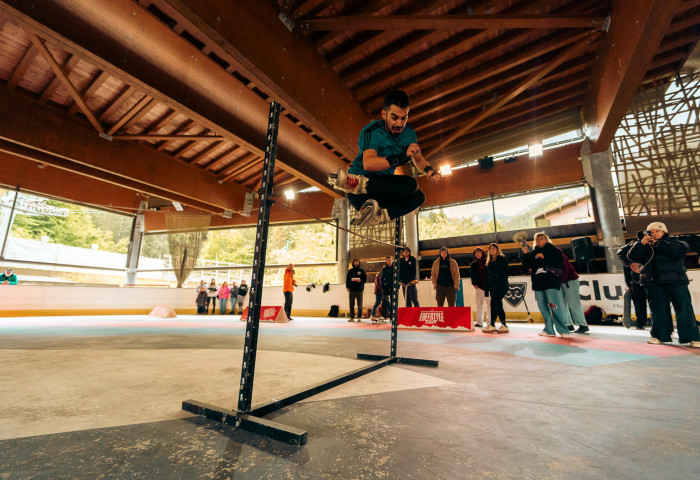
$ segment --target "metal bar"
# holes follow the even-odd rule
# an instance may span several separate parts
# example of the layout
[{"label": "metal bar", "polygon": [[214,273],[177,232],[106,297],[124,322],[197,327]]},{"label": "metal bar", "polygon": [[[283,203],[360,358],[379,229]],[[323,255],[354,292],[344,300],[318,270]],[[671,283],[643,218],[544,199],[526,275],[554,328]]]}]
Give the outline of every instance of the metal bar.
[{"label": "metal bar", "polygon": [[7,242],[12,224],[17,201],[20,190],[19,185],[15,190],[15,194],[13,200],[12,206],[9,212],[9,214],[6,231],[5,230],[5,235],[3,240],[2,249],[0,249],[0,258],[4,259],[4,254]]},{"label": "metal bar", "polygon": [[182,402],[182,409],[234,427],[293,445],[301,446],[307,443],[307,432],[303,430],[283,425],[278,423],[244,414],[234,410],[229,410],[193,400],[187,400]]},{"label": "metal bar", "polygon": [[270,107],[265,154],[263,170],[263,180],[261,185],[256,238],[256,243],[253,266],[253,270],[249,301],[249,313],[246,328],[246,332],[241,374],[240,391],[238,402],[238,410],[246,413],[250,411],[252,400],[257,343],[264,272],[270,212],[273,201],[271,197],[273,184],[277,143],[277,138],[281,108],[279,102],[271,102]]},{"label": "metal bar", "polygon": [[[199,267],[194,267],[191,271],[227,270],[248,269],[252,269],[254,265],[246,265],[240,266],[221,266]],[[336,266],[338,262],[320,262],[318,263],[305,263],[293,264],[297,267],[313,267]],[[137,271],[141,273],[150,272],[164,272],[173,271],[173,268],[165,268],[161,269],[140,269]],[[269,264],[265,266],[267,269],[280,268],[286,268],[289,264]]]},{"label": "metal bar", "polygon": [[84,265],[62,264],[58,263],[44,262],[40,262],[7,258],[2,257],[3,261],[18,263],[33,265],[41,265],[59,267],[66,267],[74,269],[84,269],[103,270],[124,272],[127,268],[104,267]]},{"label": "metal bar", "polygon": [[394,244],[395,244],[395,251],[393,269],[393,293],[391,302],[392,304],[391,327],[391,342],[390,357],[396,357],[397,353],[398,316],[399,279],[401,247],[399,247],[401,241],[402,225],[402,217],[397,217],[396,220]]},{"label": "metal bar", "polygon": [[413,358],[401,357],[397,357],[397,363],[403,364],[423,366],[438,367],[440,362],[437,360],[417,359]]},{"label": "metal bar", "polygon": [[334,378],[328,381],[321,383],[315,385],[302,391],[296,393],[282,399],[277,399],[264,404],[256,405],[249,413],[256,416],[263,416],[278,410],[287,406],[328,390],[342,384],[391,364],[397,362],[397,359],[392,357],[384,357],[379,361],[371,365],[364,367],[358,369]]}]

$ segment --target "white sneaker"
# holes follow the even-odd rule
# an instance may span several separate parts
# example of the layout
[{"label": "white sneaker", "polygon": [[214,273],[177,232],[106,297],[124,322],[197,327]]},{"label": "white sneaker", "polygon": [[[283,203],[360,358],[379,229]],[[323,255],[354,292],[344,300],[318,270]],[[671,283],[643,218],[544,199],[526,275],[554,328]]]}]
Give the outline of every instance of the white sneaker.
[{"label": "white sneaker", "polygon": [[497,330],[495,326],[491,326],[490,323],[483,328],[483,332],[485,333],[496,332]]},{"label": "white sneaker", "polygon": [[387,223],[391,220],[386,209],[383,209],[379,206],[377,201],[373,199],[370,199],[365,202],[357,213],[350,222],[350,225],[360,227]]},{"label": "white sneaker", "polygon": [[509,333],[509,330],[507,326],[505,325],[500,325],[502,326],[497,329],[497,332],[502,334],[503,333]]},{"label": "white sneaker", "polygon": [[700,348],[700,341],[691,341],[688,346],[694,348]]},{"label": "white sneaker", "polygon": [[338,190],[349,193],[356,194],[367,194],[366,185],[368,180],[367,177],[360,175],[350,174],[344,169],[340,169],[334,174],[328,174],[328,183]]},{"label": "white sneaker", "polygon": [[550,337],[554,337],[557,335],[546,333],[548,332],[542,331],[537,334],[540,336]]}]

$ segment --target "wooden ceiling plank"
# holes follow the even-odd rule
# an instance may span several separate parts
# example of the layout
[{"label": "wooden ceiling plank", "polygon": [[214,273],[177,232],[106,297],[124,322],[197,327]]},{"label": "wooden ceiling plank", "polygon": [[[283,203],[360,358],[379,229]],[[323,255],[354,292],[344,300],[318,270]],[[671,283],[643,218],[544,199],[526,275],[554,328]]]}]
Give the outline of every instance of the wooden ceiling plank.
[{"label": "wooden ceiling plank", "polygon": [[124,126],[141,112],[143,114],[147,113],[150,104],[151,107],[154,100],[147,95],[144,95],[135,105],[118,120],[115,124],[111,126],[107,132],[110,136],[117,132],[123,126]]},{"label": "wooden ceiling plank", "polygon": [[[43,104],[47,103],[58,89],[63,83],[58,76],[53,75],[53,78],[41,94],[38,101]],[[69,54],[68,57],[61,67],[62,71],[68,73],[79,63],[79,58],[75,55]],[[80,108],[75,104],[74,104],[76,109]]]},{"label": "wooden ceiling plank", "polygon": [[536,74],[523,81],[507,93],[491,106],[487,108],[465,125],[460,128],[428,153],[429,156],[437,151],[443,150],[455,140],[466,133],[483,120],[497,112],[500,108],[566,61],[578,55],[586,49],[590,43],[590,39],[586,38],[563,52],[548,64],[544,65]]},{"label": "wooden ceiling plank", "polygon": [[382,31],[395,30],[413,31],[428,30],[450,30],[455,31],[475,29],[601,29],[605,19],[597,16],[577,16],[561,14],[531,15],[519,15],[497,14],[495,15],[390,15],[384,16],[362,15],[350,16],[305,18],[298,22],[299,29],[303,31],[322,31],[341,30],[345,31],[374,30]]},{"label": "wooden ceiling plank", "polygon": [[310,12],[327,2],[327,0],[305,0],[301,1],[298,1],[296,5],[291,8],[289,13],[289,17],[297,19],[300,17],[306,16]]},{"label": "wooden ceiling plank", "polygon": [[[249,154],[241,158],[235,165],[231,166],[227,166],[223,172],[219,172],[220,174],[224,174],[224,176],[220,178],[220,181],[225,182],[230,180],[236,177],[249,168],[254,164],[262,162],[262,160],[254,154],[250,153]],[[227,170],[231,167],[233,167],[233,170]]]},{"label": "wooden ceiling plank", "polygon": [[223,163],[228,161],[232,157],[238,154],[241,147],[237,145],[234,145],[222,153],[209,160],[209,161],[202,165],[202,169],[208,170],[212,169],[219,162]]},{"label": "wooden ceiling plank", "polygon": [[[23,0],[3,0],[0,4],[0,15],[8,15],[24,29],[54,41],[91,62],[96,68],[109,71],[115,77],[187,115],[198,123],[220,133],[247,150],[262,155],[260,136],[267,124],[270,105],[255,93],[240,87],[240,82],[187,41],[176,35],[170,27],[139,7],[131,0],[112,0],[105,2],[90,0],[43,0],[41,9]],[[324,81],[308,82],[309,69],[298,70],[298,65],[307,65],[295,47],[301,38],[291,41],[292,35],[279,20],[277,6],[266,1],[242,3],[232,10],[228,1],[217,0],[216,8],[207,12],[212,24],[247,38],[264,36],[265,40],[245,47],[255,49],[274,45],[273,50],[257,51],[284,73],[297,70],[295,81],[313,98],[302,103],[321,110],[316,117],[325,112],[319,124],[340,136],[347,136],[349,152],[354,152],[357,133],[370,119],[339,79],[334,80],[343,92],[337,99],[329,97],[328,85]],[[330,196],[338,199],[341,195],[326,183],[327,171],[343,167],[346,163],[316,141],[310,141],[303,131],[283,116],[280,120],[278,160]],[[346,129],[330,126],[340,117],[358,127]],[[318,66],[318,53],[308,44],[308,54]],[[346,107],[356,112],[348,115],[339,114],[338,106]],[[325,66],[326,75],[334,75],[330,66]],[[256,16],[258,6],[268,13]],[[240,5],[245,7],[244,15],[238,15]],[[240,33],[232,25],[246,27]],[[216,19],[217,13],[222,15],[223,23]],[[231,44],[241,44],[234,39]]]},{"label": "wooden ceiling plank", "polygon": [[7,81],[7,86],[9,89],[14,90],[29,68],[31,67],[38,52],[33,44],[29,44],[16,68],[14,70]]},{"label": "wooden ceiling plank", "polygon": [[[86,89],[81,93],[82,98],[87,99],[94,95],[109,77],[107,73],[101,70],[90,82]],[[70,107],[68,114],[72,116],[76,114],[79,110],[78,104],[75,104]]]},{"label": "wooden ceiling plank", "polygon": [[64,73],[60,66],[39,37],[32,32],[26,32],[32,43],[38,51],[39,55],[46,61],[54,73],[61,81],[73,99],[79,106],[82,112],[93,126],[99,133],[104,133],[104,130],[100,123],[88,107],[72,83]]},{"label": "wooden ceiling plank", "polygon": [[118,93],[115,96],[109,103],[102,113],[100,113],[99,118],[102,122],[110,117],[128,100],[132,93],[136,93],[136,89],[133,86],[129,85]]},{"label": "wooden ceiling plank", "polygon": [[124,134],[119,134],[111,136],[115,140],[147,141],[179,140],[199,140],[222,139],[225,137],[215,135],[144,135],[136,134],[132,135]]},{"label": "wooden ceiling plank", "polygon": [[[183,122],[171,132],[171,136],[172,136],[176,139],[178,138],[178,134],[190,128],[194,125],[194,121],[192,119],[188,119]],[[172,143],[172,140],[165,140],[159,144],[155,149],[161,151],[163,150]]]},{"label": "wooden ceiling plank", "polygon": [[610,28],[598,48],[598,58],[593,66],[591,78],[593,82],[582,107],[582,115],[587,128],[593,153],[605,151],[609,148],[615,133],[632,100],[644,78],[650,64],[675,14],[681,4],[680,0],[620,0],[613,3]]}]

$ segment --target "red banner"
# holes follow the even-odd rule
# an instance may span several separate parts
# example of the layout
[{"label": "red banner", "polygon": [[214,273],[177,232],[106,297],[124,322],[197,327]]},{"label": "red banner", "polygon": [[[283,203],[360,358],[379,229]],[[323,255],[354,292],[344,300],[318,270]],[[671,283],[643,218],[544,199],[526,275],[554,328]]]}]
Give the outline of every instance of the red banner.
[{"label": "red banner", "polygon": [[398,324],[403,326],[453,328],[461,327],[472,330],[472,322],[471,307],[402,307],[398,309]]},{"label": "red banner", "polygon": [[[287,322],[288,320],[282,306],[260,306],[260,322]],[[246,307],[241,316],[241,321],[247,321],[249,307]]]}]

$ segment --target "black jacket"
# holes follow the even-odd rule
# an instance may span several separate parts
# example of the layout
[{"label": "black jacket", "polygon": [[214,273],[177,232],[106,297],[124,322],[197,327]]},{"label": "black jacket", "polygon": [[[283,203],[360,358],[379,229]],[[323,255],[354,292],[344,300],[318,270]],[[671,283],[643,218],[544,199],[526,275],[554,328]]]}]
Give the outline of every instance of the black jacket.
[{"label": "black jacket", "polygon": [[674,237],[665,235],[656,242],[645,245],[638,241],[634,242],[627,254],[629,260],[643,265],[640,280],[641,285],[678,284],[689,284],[684,261],[689,248],[687,244]]},{"label": "black jacket", "polygon": [[483,290],[488,292],[488,283],[487,276],[482,279],[479,273],[479,261],[475,259],[472,263],[470,267],[470,273],[471,281],[472,285],[477,286]]},{"label": "black jacket", "polygon": [[[359,267],[354,267],[349,270],[346,277],[346,288],[352,291],[358,292],[362,292],[367,279],[365,271],[361,267],[357,266]],[[352,280],[359,277],[359,282]]]},{"label": "black jacket", "polygon": [[[532,291],[542,291],[550,289],[559,289],[561,284],[559,277],[563,266],[563,257],[561,251],[551,243],[547,242],[542,248],[536,247],[527,254],[520,253],[524,269],[531,270]],[[543,253],[543,258],[535,258],[538,253]]]},{"label": "black jacket", "polygon": [[416,279],[416,258],[413,256],[409,256],[409,260],[405,260],[403,256],[401,256],[399,266],[400,268],[399,273],[399,277],[400,283],[406,285]]},{"label": "black jacket", "polygon": [[509,265],[505,256],[501,254],[496,257],[495,260],[489,262],[487,266],[487,274],[488,292],[492,297],[501,298],[505,296],[509,288],[508,276],[509,274]]},{"label": "black jacket", "polygon": [[381,271],[381,286],[384,294],[393,294],[393,263],[391,267],[390,267],[385,263]]},{"label": "black jacket", "polygon": [[244,297],[248,292],[248,285],[246,284],[242,284],[238,286],[237,295],[240,297]]},{"label": "black jacket", "polygon": [[627,256],[628,253],[635,241],[631,241],[623,246],[618,250],[617,254],[623,264],[623,270],[625,282],[626,285],[640,285],[640,274],[633,271],[630,266],[633,262]]}]

